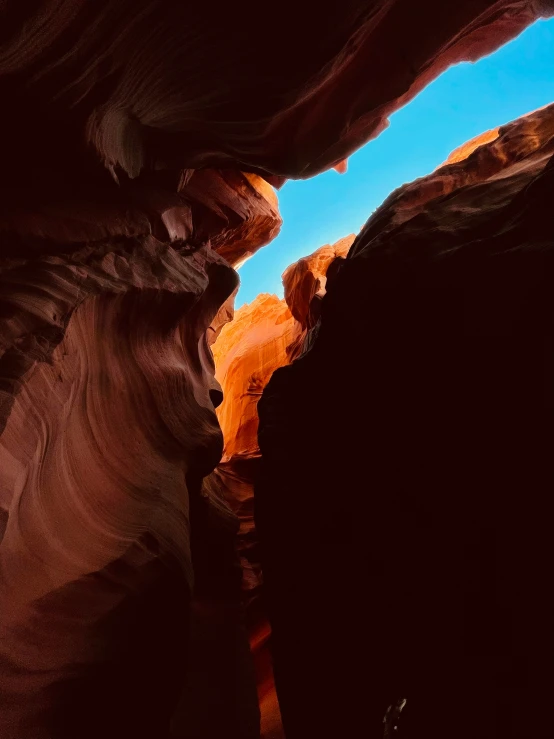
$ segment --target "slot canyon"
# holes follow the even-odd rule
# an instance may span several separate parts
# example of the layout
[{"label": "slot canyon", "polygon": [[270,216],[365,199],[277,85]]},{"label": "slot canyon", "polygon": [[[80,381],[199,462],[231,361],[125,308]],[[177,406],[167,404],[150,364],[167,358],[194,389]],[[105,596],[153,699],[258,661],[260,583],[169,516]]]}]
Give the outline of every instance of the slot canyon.
[{"label": "slot canyon", "polygon": [[437,169],[395,190],[357,232],[292,262],[282,275],[284,298],[264,292],[235,311],[239,267],[277,237],[282,225],[278,192],[287,180],[311,178],[330,169],[345,173],[348,156],[384,132],[390,118],[450,66],[487,56],[541,18],[554,16],[553,0],[332,0],[325,8],[284,1],[272,8],[253,3],[171,3],[165,0],[8,0],[0,5],[0,130],[3,142],[0,210],[0,739],[393,739],[548,739],[553,736],[553,612],[549,590],[553,558],[548,499],[554,483],[554,315],[549,278],[554,274],[554,102],[460,145]]}]

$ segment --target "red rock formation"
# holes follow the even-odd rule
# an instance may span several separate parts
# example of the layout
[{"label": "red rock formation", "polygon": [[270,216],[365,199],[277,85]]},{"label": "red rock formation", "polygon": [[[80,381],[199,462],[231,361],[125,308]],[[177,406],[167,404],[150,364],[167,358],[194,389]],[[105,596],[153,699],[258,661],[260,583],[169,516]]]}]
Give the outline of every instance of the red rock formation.
[{"label": "red rock formation", "polygon": [[[460,154],[464,147],[457,149],[444,165],[427,177],[420,178],[392,193],[367,223],[361,235],[367,233],[370,238],[378,236],[384,240],[401,227],[408,227],[414,218],[422,214],[428,217],[430,203],[436,202],[439,208],[442,203],[442,198],[460,190],[459,198],[466,194],[468,198],[479,197],[480,190],[476,186],[492,182],[487,190],[499,189],[503,180],[519,173],[522,178],[525,171],[532,171],[533,166],[542,166],[551,153],[552,123],[552,106],[548,106],[497,129],[497,134],[485,145],[476,144],[475,139],[467,144],[467,155],[464,159]],[[467,208],[474,208],[476,215],[482,212],[476,201],[464,206],[463,215]],[[485,210],[483,217],[489,215]]]},{"label": "red rock formation", "polygon": [[277,197],[273,187],[258,175],[233,171],[198,170],[190,172],[181,191],[183,196],[195,204],[198,227],[195,235],[200,240],[211,239],[212,247],[233,266],[238,266],[278,235],[282,221],[279,214]]},{"label": "red rock formation", "polygon": [[273,295],[261,294],[251,303],[244,306],[236,313],[233,321],[224,326],[218,339],[212,347],[216,368],[216,377],[223,387],[224,399],[218,410],[218,416],[224,436],[223,463],[236,456],[250,456],[258,451],[256,405],[259,397],[274,370],[286,362],[287,348],[295,338],[298,330],[296,323],[286,303]]},{"label": "red rock formation", "polygon": [[549,596],[544,589],[552,562],[549,509],[554,474],[551,462],[554,360],[551,300],[554,259],[552,195],[554,182],[554,109],[553,105],[499,128],[497,137],[458,160],[394,192],[368,221],[332,280],[309,349],[294,363],[275,371],[259,402],[261,463],[256,495],[256,528],[262,545],[265,595],[269,607],[278,693],[287,739],[309,736],[381,736],[386,708],[406,698],[398,735],[435,738],[549,737],[550,717],[533,709],[551,691],[551,627]]},{"label": "red rock formation", "polygon": [[[542,122],[538,112],[543,109],[539,109],[524,116],[520,119],[519,128],[517,120],[509,123],[509,129],[505,126],[495,128],[480,135],[465,143],[452,152],[447,159],[440,167],[442,169],[445,165],[454,164],[466,160],[475,150],[484,145],[493,142],[501,135],[500,132],[505,136],[510,129],[514,138],[520,138],[524,146],[530,149],[534,146],[538,146],[541,139],[541,130],[538,131],[539,138],[534,141],[528,129],[523,129],[527,135],[521,136],[522,128],[526,125],[521,122],[527,117],[531,117],[540,128]],[[474,164],[472,171],[474,174],[483,177],[491,173],[487,167],[476,168]],[[512,143],[505,155],[509,158],[515,155],[514,147]],[[498,159],[499,154],[494,147],[491,150]],[[500,148],[503,149],[508,145],[505,140]]]},{"label": "red rock formation", "polygon": [[329,266],[336,258],[345,258],[355,238],[354,233],[340,240],[333,245],[325,245],[309,256],[301,259],[285,270],[283,277],[285,299],[294,317],[305,330],[314,326],[319,316],[319,307],[326,290],[326,274]]},{"label": "red rock formation", "polygon": [[[475,61],[515,36],[540,16],[553,13],[552,0],[473,0],[452,7],[438,0],[332,0],[324,14],[285,0],[268,23],[254,3],[187,6],[153,0],[109,0],[94,6],[84,0],[44,0],[22,8],[13,0],[3,10],[3,43],[0,68],[4,81],[0,92],[6,104],[2,122],[2,140],[13,142],[3,167],[26,172],[46,167],[81,180],[81,168],[91,160],[84,146],[86,141],[113,172],[136,177],[142,170],[230,166],[287,176],[309,176],[338,163],[387,125],[387,116],[406,103],[449,65],[465,60]],[[18,107],[8,104],[18,91]]]},{"label": "red rock formation", "polygon": [[[230,306],[222,308],[236,284],[234,273],[212,247],[236,265],[276,234],[280,221],[270,186],[288,176],[306,177],[341,162],[359,145],[382,130],[389,115],[450,64],[490,52],[553,7],[550,0],[477,0],[448,7],[437,0],[344,0],[332,2],[323,13],[285,1],[269,21],[253,3],[187,4],[147,0],[31,0],[27,3],[8,0],[2,4],[0,38],[0,140],[5,141],[0,182],[0,447],[0,492],[3,538],[0,547],[2,739],[145,736],[199,734],[254,739],[258,728],[246,658],[237,659],[243,647],[233,554],[233,523],[214,486],[200,483],[219,460],[222,442],[212,405],[221,398],[213,378],[208,342],[215,337]],[[316,287],[305,326],[313,324],[319,299]],[[181,708],[169,723],[183,682],[187,684]],[[231,696],[221,686],[232,682],[245,689]],[[227,629],[225,640],[215,636],[219,626]]]},{"label": "red rock formation", "polygon": [[446,165],[460,162],[466,160],[476,149],[497,139],[499,135],[499,128],[495,128],[475,137],[468,142],[465,143],[452,152],[444,163],[439,167],[441,168]]},{"label": "red rock formation", "polygon": [[255,472],[259,461],[257,402],[273,371],[288,361],[287,350],[298,336],[301,329],[284,301],[273,295],[261,294],[251,304],[244,306],[237,312],[233,321],[225,326],[213,347],[217,377],[223,389],[224,399],[218,410],[218,416],[224,436],[224,451],[221,463],[210,477],[209,483],[215,486],[220,496],[227,501],[240,520],[239,549],[243,571],[243,588],[248,609],[248,624],[252,651],[255,661],[261,717],[261,736],[265,739],[276,739],[283,736],[267,643],[269,632],[266,615],[259,599],[262,582],[259,551],[254,527],[253,492]]},{"label": "red rock formation", "polygon": [[[115,697],[103,696],[134,668],[138,655],[120,667],[107,622],[139,592],[147,592],[165,580],[183,594],[176,616],[186,617],[186,595],[192,585],[188,490],[217,461],[221,448],[220,433],[209,394],[212,383],[209,353],[205,344],[205,330],[219,303],[233,288],[235,278],[226,264],[206,249],[189,255],[151,238],[125,240],[117,251],[86,247],[70,255],[48,257],[4,271],[2,276],[5,313],[4,336],[14,336],[3,355],[4,413],[9,411],[0,446],[2,505],[5,522],[1,551],[0,685],[4,699],[0,722],[2,737],[91,735],[107,722]],[[121,701],[116,707],[115,724],[121,732],[118,717],[130,710],[132,696],[148,702],[128,720],[131,727],[138,720],[141,733],[162,731],[165,703],[175,701],[173,679],[176,668],[169,661],[156,687],[149,671],[161,668],[144,653],[141,669],[118,691]],[[70,698],[89,716],[83,681],[97,671],[105,686],[88,699],[102,702],[89,726],[80,729],[76,706],[68,710],[63,734],[60,701]],[[175,653],[184,661],[184,646],[176,635]],[[126,624],[139,638],[146,624]],[[113,674],[105,675],[104,661],[113,663]],[[152,618],[150,628],[161,628],[160,618]],[[162,648],[162,635],[156,635],[151,642]],[[162,590],[161,603],[174,596]],[[117,646],[127,658],[125,640]],[[148,324],[139,317],[150,313]],[[191,418],[197,430],[191,435]]]},{"label": "red rock formation", "polygon": [[[242,307],[235,315],[233,320],[222,328],[219,337],[212,346],[216,368],[216,376],[223,390],[224,399],[217,412],[224,438],[224,450],[221,463],[205,483],[229,504],[240,520],[239,549],[243,571],[243,588],[248,608],[248,623],[252,650],[255,659],[261,715],[261,736],[265,739],[277,739],[283,735],[268,648],[269,628],[264,608],[260,601],[262,582],[259,549],[254,524],[254,482],[260,455],[257,437],[258,427],[257,404],[262,392],[274,371],[289,362],[300,353],[307,329],[314,322],[315,308],[325,293],[327,267],[338,257],[345,257],[354,238],[353,234],[331,246],[327,245],[289,267],[283,275],[285,300],[278,299],[275,295],[261,294],[251,303]],[[224,317],[231,319],[231,314],[226,309]]]},{"label": "red rock formation", "polygon": [[[186,629],[192,588],[190,517],[206,538],[223,526],[231,551],[222,567],[232,568],[234,526],[218,508],[208,521],[199,501],[200,481],[220,459],[222,440],[213,405],[220,397],[206,330],[215,323],[238,281],[235,272],[210,246],[220,244],[233,263],[256,250],[279,229],[280,221],[273,189],[253,175],[208,171],[189,175],[174,193],[152,184],[116,186],[76,193],[64,203],[56,190],[46,194],[42,205],[34,201],[3,212],[4,250],[1,266],[0,507],[3,534],[0,549],[0,690],[3,694],[0,733],[4,737],[160,735],[167,727],[187,659]],[[246,698],[241,705],[252,714],[251,728],[237,727],[237,736],[256,736],[256,705]],[[201,547],[196,546],[196,581],[204,579]],[[227,606],[228,624],[240,624],[240,614]],[[147,651],[137,652],[137,643],[149,639]],[[142,608],[142,619],[132,608]]]},{"label": "red rock formation", "polygon": [[349,160],[345,159],[335,164],[333,168],[340,174],[343,174],[347,172],[348,165],[348,161]]}]

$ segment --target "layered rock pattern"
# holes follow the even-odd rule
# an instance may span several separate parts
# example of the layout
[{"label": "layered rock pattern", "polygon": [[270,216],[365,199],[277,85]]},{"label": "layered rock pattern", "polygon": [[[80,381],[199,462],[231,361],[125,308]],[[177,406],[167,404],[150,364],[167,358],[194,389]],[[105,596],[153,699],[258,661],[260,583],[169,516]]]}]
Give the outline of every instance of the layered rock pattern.
[{"label": "layered rock pattern", "polygon": [[[0,676],[2,737],[139,736],[165,735],[193,653],[188,643],[189,616],[215,597],[225,604],[229,644],[237,642],[225,665],[228,681],[243,681],[244,697],[231,699],[236,722],[227,721],[229,736],[257,736],[258,712],[246,638],[240,627],[240,570],[233,555],[236,524],[227,507],[201,495],[201,480],[220,460],[223,440],[214,409],[221,397],[209,346],[210,328],[238,284],[236,273],[212,246],[223,242],[226,256],[235,263],[262,246],[281,226],[276,199],[269,185],[256,176],[214,171],[184,174],[173,195],[159,183],[108,187],[89,202],[81,191],[64,203],[54,187],[39,206],[31,200],[2,216],[0,404],[0,508],[2,519],[0,554]],[[189,716],[176,717],[173,736],[190,736]],[[193,519],[197,538],[212,542],[208,555],[190,533]]]},{"label": "layered rock pattern", "polygon": [[274,373],[259,403],[261,468],[256,494],[256,526],[261,543],[264,586],[272,625],[276,682],[287,739],[309,736],[381,736],[386,708],[407,699],[398,727],[406,737],[548,737],[552,731],[551,716],[533,707],[549,697],[553,654],[550,599],[545,586],[553,562],[548,511],[553,480],[551,463],[554,365],[551,283],[554,278],[554,105],[499,128],[493,139],[391,195],[366,224],[329,287],[309,352]]},{"label": "layered rock pattern", "polygon": [[280,176],[311,176],[330,166],[340,165],[344,158],[387,125],[387,116],[406,103],[449,65],[465,60],[474,61],[514,37],[540,16],[553,14],[552,0],[474,0],[451,7],[440,0],[332,0],[324,14],[285,0],[268,24],[255,3],[184,6],[155,0],[107,0],[99,5],[82,0],[35,0],[24,7],[11,0],[2,8],[1,93],[6,109],[1,121],[2,140],[13,142],[3,164],[6,172],[59,171],[77,183],[98,156],[116,177],[135,177],[142,171],[226,166]]}]

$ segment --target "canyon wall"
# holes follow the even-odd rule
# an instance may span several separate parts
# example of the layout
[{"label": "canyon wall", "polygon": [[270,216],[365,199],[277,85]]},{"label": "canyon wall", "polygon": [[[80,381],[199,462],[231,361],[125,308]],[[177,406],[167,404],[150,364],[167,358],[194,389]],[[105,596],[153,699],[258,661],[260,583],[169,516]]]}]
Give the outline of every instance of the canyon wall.
[{"label": "canyon wall", "polygon": [[[113,202],[72,202],[34,209],[21,207],[4,219],[4,257],[1,267],[0,505],[2,541],[0,549],[0,688],[2,693],[1,737],[165,736],[191,654],[187,623],[206,589],[218,590],[202,549],[190,534],[193,520],[197,537],[213,542],[208,561],[218,558],[230,584],[220,597],[227,605],[228,638],[240,639],[240,569],[233,575],[235,523],[229,511],[200,496],[201,480],[220,460],[223,441],[213,406],[222,399],[208,343],[209,325],[238,284],[236,273],[211,245],[220,243],[230,262],[238,262],[271,238],[281,225],[274,192],[255,175],[212,171],[192,175],[174,195],[142,188],[112,186]],[[237,723],[248,723],[248,731],[228,723],[228,736],[257,736],[258,710],[245,633],[243,635],[244,673],[232,677],[243,681],[248,698],[233,701]],[[234,660],[228,671],[242,668]]]},{"label": "canyon wall", "polygon": [[4,169],[28,184],[30,171],[54,174],[80,183],[100,159],[118,180],[160,170],[179,172],[182,168],[228,167],[280,177],[308,177],[337,164],[387,125],[387,116],[406,103],[452,63],[475,60],[495,50],[540,17],[554,13],[553,0],[473,0],[450,6],[439,0],[331,0],[322,14],[310,6],[283,0],[268,23],[255,2],[186,5],[155,0],[107,0],[93,5],[85,0],[32,0],[23,7],[15,0],[8,0],[2,7],[2,43],[0,59],[0,92],[5,111],[0,124],[3,141],[12,142],[5,152]]},{"label": "canyon wall", "polygon": [[238,546],[243,572],[243,588],[251,646],[255,661],[261,714],[261,736],[265,739],[276,739],[283,736],[268,647],[270,631],[262,594],[263,580],[261,571],[259,545],[254,524],[254,484],[260,459],[257,436],[258,428],[257,403],[273,372],[291,361],[301,353],[309,326],[313,326],[326,285],[326,274],[330,265],[345,257],[354,239],[353,234],[332,245],[323,246],[311,255],[290,266],[283,275],[285,299],[262,293],[251,303],[239,309],[231,322],[225,325],[213,347],[217,378],[223,390],[223,401],[217,411],[224,438],[224,446],[222,460],[212,475],[206,479],[205,485],[228,503],[240,520]]},{"label": "canyon wall", "polygon": [[551,609],[547,583],[553,561],[548,511],[553,480],[554,344],[551,299],[554,270],[554,108],[553,104],[503,127],[456,155],[435,172],[395,191],[367,222],[328,287],[309,350],[290,365],[275,371],[259,403],[261,460],[256,495],[256,527],[261,545],[265,594],[271,620],[276,683],[287,739],[309,736],[381,736],[386,709],[407,700],[399,722],[402,737],[548,737],[552,731],[551,716],[532,708],[547,697],[552,687]]},{"label": "canyon wall", "polygon": [[[52,739],[102,737],[253,737],[259,734],[259,717],[239,594],[241,572],[234,548],[236,520],[208,476],[220,460],[224,444],[214,408],[221,400],[209,348],[226,320],[237,281],[233,269],[276,234],[280,221],[272,188],[288,177],[307,177],[333,166],[343,170],[347,155],[383,129],[389,116],[450,64],[487,54],[553,9],[551,0],[478,0],[447,7],[437,0],[340,0],[321,13],[291,2],[281,3],[269,22],[257,3],[185,4],[151,0],[31,0],[27,3],[7,0],[0,10],[0,73],[2,164],[0,183],[0,695],[0,734],[7,739]],[[353,360],[348,378],[323,372],[313,389],[333,398],[333,387],[355,387],[354,397],[365,396],[360,378],[364,363]],[[308,307],[306,348],[317,334],[323,284],[317,273],[301,298]],[[346,452],[345,425],[327,458]],[[297,534],[306,522],[300,507]],[[301,448],[311,457],[313,440]],[[315,342],[310,361],[321,353]]]}]

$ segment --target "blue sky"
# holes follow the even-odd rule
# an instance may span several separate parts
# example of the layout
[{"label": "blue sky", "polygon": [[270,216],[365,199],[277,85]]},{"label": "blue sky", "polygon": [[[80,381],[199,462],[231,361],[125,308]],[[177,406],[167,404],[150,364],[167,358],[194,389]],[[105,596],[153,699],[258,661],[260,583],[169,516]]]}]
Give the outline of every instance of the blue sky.
[{"label": "blue sky", "polygon": [[347,173],[343,175],[330,171],[308,180],[287,182],[278,193],[283,225],[279,236],[255,255],[240,268],[241,287],[236,302],[237,307],[252,300],[261,292],[275,293],[282,297],[281,274],[288,265],[326,243],[332,243],[350,233],[357,233],[370,215],[394,189],[432,171],[459,145],[488,130],[554,101],[554,19],[537,22],[518,37],[491,55],[473,64],[464,63],[449,69],[406,106],[391,117],[389,128],[349,158]]}]

